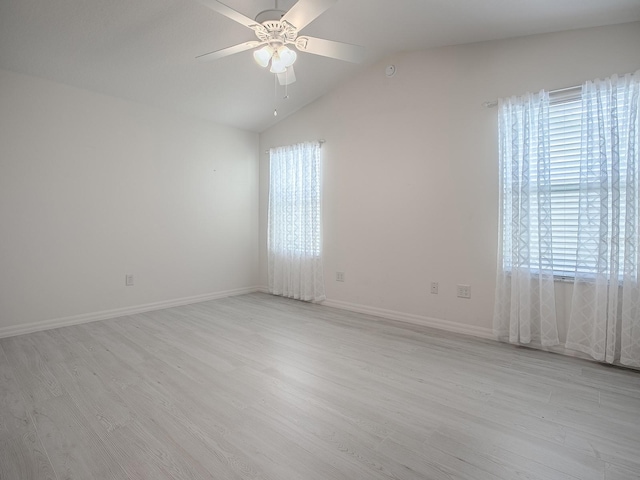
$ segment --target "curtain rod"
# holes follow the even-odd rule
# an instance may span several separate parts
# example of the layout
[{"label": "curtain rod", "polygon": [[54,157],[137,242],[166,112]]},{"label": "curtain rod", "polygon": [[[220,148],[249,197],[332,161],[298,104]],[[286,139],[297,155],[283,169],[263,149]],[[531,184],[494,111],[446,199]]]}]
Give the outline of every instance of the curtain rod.
[{"label": "curtain rod", "polygon": [[[326,143],[326,140],[322,139],[318,139],[320,140],[317,140],[320,146],[321,149],[322,145],[322,144]],[[269,153],[269,149],[264,151],[266,152],[264,153],[268,154]]]},{"label": "curtain rod", "polygon": [[[547,93],[551,94],[555,94],[576,89],[581,88],[581,85],[577,85],[575,86],[567,87],[559,89],[553,90],[551,90]],[[498,100],[493,100],[495,101],[487,101],[482,103],[482,105],[486,108],[492,108],[497,106],[498,104]]]}]

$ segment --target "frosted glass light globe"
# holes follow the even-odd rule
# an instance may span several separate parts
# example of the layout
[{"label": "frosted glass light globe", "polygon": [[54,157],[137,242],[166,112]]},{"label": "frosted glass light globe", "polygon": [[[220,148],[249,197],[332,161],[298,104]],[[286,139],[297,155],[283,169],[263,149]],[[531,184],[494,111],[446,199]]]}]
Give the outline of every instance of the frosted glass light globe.
[{"label": "frosted glass light globe", "polygon": [[284,65],[287,68],[293,65],[297,58],[297,53],[285,46],[283,46],[278,50],[278,54]]},{"label": "frosted glass light globe", "polygon": [[262,67],[267,67],[272,56],[274,52],[271,47],[267,45],[267,46],[253,52],[254,60]]},{"label": "frosted glass light globe", "polygon": [[287,67],[286,66],[283,60],[282,60],[277,54],[272,57],[271,66],[270,72],[273,73],[277,74],[281,73],[285,73]]}]

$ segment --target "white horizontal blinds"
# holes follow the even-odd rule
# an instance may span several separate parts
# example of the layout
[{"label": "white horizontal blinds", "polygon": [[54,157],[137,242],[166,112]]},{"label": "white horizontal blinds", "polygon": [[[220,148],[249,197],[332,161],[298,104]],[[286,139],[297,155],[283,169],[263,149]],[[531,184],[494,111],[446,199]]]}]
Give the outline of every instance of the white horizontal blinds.
[{"label": "white horizontal blinds", "polygon": [[[543,194],[549,196],[545,200],[549,205],[551,220],[551,253],[541,254],[539,241],[541,237],[549,239],[549,235],[531,235],[532,258],[540,258],[539,268],[553,272],[557,276],[573,276],[575,272],[578,231],[581,131],[581,88],[577,87],[550,94],[548,114],[549,170],[543,179],[541,169],[542,159],[537,156],[537,151],[532,152],[531,182],[530,209],[530,224],[532,232],[538,232],[541,225],[539,208]],[[537,265],[531,265],[536,270]]]},{"label": "white horizontal blinds", "polygon": [[581,121],[581,87],[550,93],[549,121],[551,213],[553,261],[552,268],[556,276],[573,276],[575,272],[578,235],[579,188],[580,176]]},{"label": "white horizontal blinds", "polygon": [[[581,239],[589,236],[598,237],[601,229],[606,227],[608,238],[617,233],[615,226],[624,239],[626,188],[619,188],[620,202],[617,201],[618,189],[613,187],[616,182],[624,183],[626,179],[626,160],[628,140],[621,131],[619,142],[619,162],[611,163],[611,152],[606,152],[606,160],[597,168],[581,169],[581,151],[587,130],[583,123],[581,86],[556,92],[550,94],[549,119],[551,221],[552,229],[552,258],[541,256],[551,264],[541,266],[552,270],[556,276],[573,278],[576,273],[592,274],[598,271],[599,256],[577,258],[579,236],[580,188],[582,174],[582,208],[588,210],[588,214],[598,221],[581,223]],[[599,108],[608,111],[610,102],[627,102],[627,96],[621,91],[612,91],[608,98],[602,98]],[[615,134],[614,118],[609,118],[603,130],[597,133],[608,136]],[[535,199],[531,206],[531,228],[538,228],[538,215]],[[538,185],[537,169],[532,169],[532,191],[537,193]],[[601,213],[605,208],[610,214],[605,227],[600,221]],[[614,199],[619,207],[619,216],[611,205]],[[534,240],[531,247],[535,252],[539,247]],[[625,252],[619,251],[621,261]]]},{"label": "white horizontal blinds", "polygon": [[321,233],[320,229],[321,223],[321,190],[320,179],[321,175],[320,168],[320,148],[319,144],[313,144],[314,155],[310,166],[308,167],[311,171],[311,180],[304,193],[307,197],[305,213],[308,217],[312,218],[311,223],[311,228],[312,234],[306,241],[304,247],[306,252],[316,257],[320,257],[321,253]]},{"label": "white horizontal blinds", "polygon": [[270,227],[274,232],[278,229],[278,241],[273,244],[274,251],[287,254],[319,257],[321,246],[320,217],[321,213],[320,188],[320,156],[318,143],[309,142],[272,150],[270,160],[270,210],[273,220]]},{"label": "white horizontal blinds", "polygon": [[[631,101],[630,90],[624,79],[618,79],[614,75],[615,80],[602,82],[588,82],[589,94],[583,94],[583,111],[588,111],[588,119],[585,123],[583,112],[582,138],[583,148],[582,162],[588,164],[588,173],[586,177],[589,187],[589,202],[585,202],[580,206],[584,211],[586,203],[589,208],[587,217],[600,220],[598,227],[589,222],[589,229],[586,236],[581,234],[581,240],[586,237],[605,239],[601,242],[600,252],[593,254],[594,261],[584,266],[581,255],[577,271],[622,276],[625,254],[626,225],[636,225],[637,219],[627,219],[627,192],[636,190],[638,185],[628,185],[628,181],[637,182],[637,177],[627,178],[630,119],[625,117],[631,110]],[[637,258],[632,263],[637,266]],[[588,149],[588,157],[584,152]]]}]

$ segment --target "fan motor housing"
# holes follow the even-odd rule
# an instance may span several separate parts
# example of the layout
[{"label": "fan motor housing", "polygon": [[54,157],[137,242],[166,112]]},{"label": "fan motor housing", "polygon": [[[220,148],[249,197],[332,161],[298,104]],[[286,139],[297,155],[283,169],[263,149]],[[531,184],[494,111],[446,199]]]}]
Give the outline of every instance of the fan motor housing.
[{"label": "fan motor housing", "polygon": [[282,45],[295,42],[297,37],[297,31],[293,25],[285,21],[273,20],[267,20],[262,23],[251,26],[260,42],[267,43],[272,46],[277,45]]},{"label": "fan motor housing", "polygon": [[286,12],[281,10],[275,9],[267,9],[257,14],[255,18],[256,21],[261,24],[268,21],[280,21],[283,16],[284,16]]}]

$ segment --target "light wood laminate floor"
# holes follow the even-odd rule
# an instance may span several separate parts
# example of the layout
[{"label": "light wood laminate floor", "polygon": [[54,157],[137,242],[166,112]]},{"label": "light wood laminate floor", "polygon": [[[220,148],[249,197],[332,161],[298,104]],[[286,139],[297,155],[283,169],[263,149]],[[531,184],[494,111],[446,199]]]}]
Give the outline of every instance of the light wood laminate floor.
[{"label": "light wood laminate floor", "polygon": [[154,479],[374,480],[379,479],[640,479],[640,373],[564,357],[261,294],[253,294],[25,335],[0,340],[0,480],[57,479],[99,480]]}]

